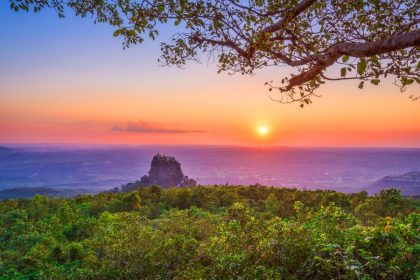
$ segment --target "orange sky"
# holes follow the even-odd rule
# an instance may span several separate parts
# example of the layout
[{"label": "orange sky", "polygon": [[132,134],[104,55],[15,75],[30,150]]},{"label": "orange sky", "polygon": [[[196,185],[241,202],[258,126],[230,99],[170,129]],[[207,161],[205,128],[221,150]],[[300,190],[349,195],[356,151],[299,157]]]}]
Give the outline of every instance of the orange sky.
[{"label": "orange sky", "polygon": [[[0,30],[0,38],[7,38],[0,48],[0,143],[73,143],[106,144],[183,144],[240,145],[339,146],[387,146],[420,147],[420,101],[413,102],[407,97],[411,94],[420,94],[420,86],[415,86],[402,93],[388,79],[378,87],[368,86],[362,91],[358,89],[356,82],[333,82],[322,87],[318,92],[322,97],[313,99],[315,103],[300,110],[298,104],[282,105],[270,100],[264,82],[272,80],[279,81],[290,73],[291,69],[281,67],[264,69],[252,77],[237,75],[217,74],[214,62],[205,60],[200,64],[189,63],[184,70],[159,66],[157,60],[159,53],[158,42],[150,43],[124,50],[105,25],[94,26],[79,19],[58,20],[54,15],[16,14],[0,8],[0,22],[13,25],[13,33],[7,28]],[[257,129],[264,124],[270,131],[264,138],[257,134]]]},{"label": "orange sky", "polygon": [[[0,120],[1,141],[8,143],[20,142],[33,143],[90,143],[123,144],[212,144],[257,145],[262,144],[304,146],[420,146],[420,103],[409,100],[406,93],[402,94],[393,85],[385,85],[378,87],[369,87],[364,91],[359,91],[353,83],[336,83],[328,85],[321,89],[323,97],[313,99],[315,103],[300,110],[298,104],[282,105],[269,100],[267,91],[262,82],[264,77],[249,77],[218,75],[209,70],[207,75],[186,86],[180,83],[172,84],[172,91],[167,89],[169,81],[163,80],[153,88],[147,88],[140,79],[138,86],[133,85],[133,89],[122,92],[116,89],[104,89],[68,87],[40,86],[39,94],[32,89],[18,88],[11,87],[0,105]],[[194,70],[165,69],[160,71],[168,75],[193,77]],[[257,127],[265,125],[271,130],[264,138],[257,134]]]}]

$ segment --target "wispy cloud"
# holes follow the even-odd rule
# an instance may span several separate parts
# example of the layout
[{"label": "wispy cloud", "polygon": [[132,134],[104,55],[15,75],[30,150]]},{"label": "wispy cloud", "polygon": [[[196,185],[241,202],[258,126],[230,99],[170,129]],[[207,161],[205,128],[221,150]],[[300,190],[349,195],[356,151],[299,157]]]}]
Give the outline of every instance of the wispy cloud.
[{"label": "wispy cloud", "polygon": [[178,128],[175,128],[167,126],[155,125],[141,120],[136,122],[129,121],[122,125],[116,125],[112,127],[112,131],[122,132],[145,133],[168,134],[192,133],[205,133],[205,130],[190,130]]}]

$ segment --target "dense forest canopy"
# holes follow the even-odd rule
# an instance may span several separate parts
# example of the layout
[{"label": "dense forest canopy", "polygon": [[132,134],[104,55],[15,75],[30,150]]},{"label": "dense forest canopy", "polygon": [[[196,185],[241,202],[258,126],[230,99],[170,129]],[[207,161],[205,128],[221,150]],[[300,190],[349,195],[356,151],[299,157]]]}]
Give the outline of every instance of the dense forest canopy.
[{"label": "dense forest canopy", "polygon": [[[345,1],[337,0],[318,1],[314,0],[166,0],[62,0],[9,0],[11,9],[37,12],[45,8],[54,8],[61,18],[70,8],[79,16],[92,17],[94,21],[107,23],[115,27],[114,36],[123,37],[125,46],[141,43],[146,37],[155,39],[163,25],[168,23],[180,26],[180,32],[174,35],[171,41],[161,44],[162,56],[160,61],[165,64],[182,66],[189,60],[199,60],[202,52],[217,58],[219,70],[234,73],[251,74],[257,69],[270,66],[289,66],[295,68],[295,73],[275,81],[267,82],[270,91],[279,90],[275,100],[286,103],[298,101],[302,105],[310,103],[315,90],[327,81],[354,79],[359,80],[359,88],[363,88],[365,81],[377,86],[384,77],[393,76],[396,84],[404,90],[406,86],[420,82],[420,67],[418,47],[420,46],[419,15],[419,3],[415,0],[349,0]],[[333,65],[339,66],[337,75],[327,75],[326,70]]]},{"label": "dense forest canopy", "polygon": [[74,198],[51,198],[36,195],[33,199],[0,200],[0,279],[418,279],[420,272],[420,247],[419,230],[420,224],[419,201],[403,198],[396,189],[384,190],[374,196],[368,196],[366,192],[346,194],[329,191],[309,191],[281,188],[268,188],[260,186],[229,186],[178,188],[163,189],[156,186],[126,193],[103,193],[96,195],[81,195]]}]

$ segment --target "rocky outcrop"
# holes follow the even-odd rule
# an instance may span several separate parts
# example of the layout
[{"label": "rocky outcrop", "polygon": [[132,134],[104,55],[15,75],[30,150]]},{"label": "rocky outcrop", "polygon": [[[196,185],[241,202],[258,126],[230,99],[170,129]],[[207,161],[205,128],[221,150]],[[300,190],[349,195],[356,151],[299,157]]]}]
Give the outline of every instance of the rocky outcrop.
[{"label": "rocky outcrop", "polygon": [[183,174],[180,163],[173,157],[158,154],[153,157],[150,169],[147,175],[142,176],[140,180],[134,183],[130,183],[126,185],[122,186],[121,191],[129,191],[141,187],[156,185],[166,188],[165,187],[175,186],[176,187],[194,186],[198,183],[194,180],[189,178]]}]

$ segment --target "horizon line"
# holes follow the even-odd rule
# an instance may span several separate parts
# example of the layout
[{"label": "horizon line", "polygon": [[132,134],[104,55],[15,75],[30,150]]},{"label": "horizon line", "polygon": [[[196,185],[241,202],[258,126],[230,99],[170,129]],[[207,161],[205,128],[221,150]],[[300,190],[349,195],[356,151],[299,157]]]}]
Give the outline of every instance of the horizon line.
[{"label": "horizon line", "polygon": [[312,149],[420,149],[420,146],[386,146],[356,145],[352,146],[348,145],[346,146],[342,145],[332,146],[322,145],[318,146],[312,145],[293,145],[259,144],[156,144],[146,143],[142,144],[128,143],[121,144],[113,143],[65,143],[43,142],[37,142],[33,143],[29,142],[5,143],[0,142],[0,147],[10,148],[17,147],[23,148],[38,147],[63,147],[72,148],[83,147],[87,148],[104,147],[114,148],[121,147],[191,147],[199,147],[232,148],[289,148]]}]

